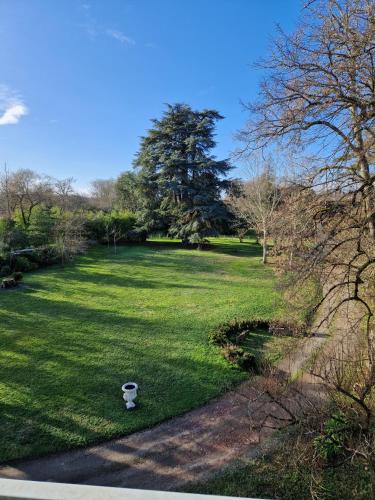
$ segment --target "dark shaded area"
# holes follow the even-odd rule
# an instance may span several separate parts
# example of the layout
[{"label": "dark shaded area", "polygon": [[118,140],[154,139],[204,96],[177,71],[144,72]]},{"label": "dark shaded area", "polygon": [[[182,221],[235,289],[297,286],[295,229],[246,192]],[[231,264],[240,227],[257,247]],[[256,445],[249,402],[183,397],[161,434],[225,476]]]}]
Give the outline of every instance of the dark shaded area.
[{"label": "dark shaded area", "polygon": [[[227,243],[224,241],[220,241],[220,243],[215,244],[215,239],[211,237],[211,243],[203,247],[199,252],[211,251],[220,254],[225,254],[233,256],[239,255],[256,256],[262,257],[262,248],[254,241],[245,240],[242,242],[233,242],[233,240]],[[196,246],[188,246],[184,245],[180,242],[170,241],[155,241],[149,240],[144,243],[146,247],[157,250],[168,249],[198,250]]]}]

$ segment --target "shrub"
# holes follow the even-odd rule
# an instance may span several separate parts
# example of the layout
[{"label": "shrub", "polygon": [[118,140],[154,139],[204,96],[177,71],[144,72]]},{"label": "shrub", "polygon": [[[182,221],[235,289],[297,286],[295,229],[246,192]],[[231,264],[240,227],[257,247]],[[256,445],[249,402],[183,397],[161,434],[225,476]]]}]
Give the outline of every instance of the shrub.
[{"label": "shrub", "polygon": [[247,320],[238,320],[236,319],[222,324],[210,333],[209,337],[211,342],[222,347],[228,344],[233,343],[237,344],[251,331],[257,329],[269,329],[269,322],[263,319]]},{"label": "shrub", "polygon": [[209,337],[212,343],[221,347],[222,354],[228,361],[247,371],[258,373],[263,369],[263,361],[254,354],[243,349],[240,345],[246,338],[250,334],[255,330],[268,330],[269,326],[269,322],[263,319],[243,320],[236,319],[219,325],[216,329],[212,331]]},{"label": "shrub", "polygon": [[32,263],[37,264],[37,267],[42,267],[54,264],[60,261],[58,255],[56,248],[51,246],[46,246],[36,250],[29,255],[29,259]]},{"label": "shrub", "polygon": [[10,266],[6,265],[5,265],[1,267],[0,272],[0,277],[5,277],[10,275],[11,274],[11,270]]},{"label": "shrub", "polygon": [[32,270],[32,266],[31,263],[27,257],[23,256],[17,256],[14,260],[14,265],[13,263],[14,269],[15,271],[24,272],[26,272]]},{"label": "shrub", "polygon": [[333,460],[343,453],[345,441],[350,437],[350,424],[344,415],[340,412],[333,415],[325,424],[322,434],[315,438],[314,445],[318,455],[328,462]]},{"label": "shrub", "polygon": [[12,276],[16,282],[18,282],[22,281],[23,277],[23,276],[22,272],[17,272],[17,271],[12,273]]},{"label": "shrub", "polygon": [[244,350],[240,347],[233,344],[227,344],[227,345],[223,347],[222,351],[224,358],[228,360],[230,362],[236,364],[238,360],[238,358],[242,356],[244,354]]},{"label": "shrub", "polygon": [[35,263],[39,264],[39,259],[40,261],[39,254],[39,250],[32,250],[27,255],[28,260],[32,263]]},{"label": "shrub", "polygon": [[86,235],[90,240],[97,241],[101,243],[107,243],[112,242],[114,233],[118,234],[117,241],[122,243],[130,241],[135,242],[140,242],[145,241],[146,234],[144,231],[135,229],[136,218],[134,214],[128,211],[118,211],[114,210],[110,213],[100,212],[89,215],[85,223],[85,229]]},{"label": "shrub", "polygon": [[35,270],[39,268],[54,264],[58,262],[58,256],[55,247],[49,246],[45,246],[31,251],[22,255],[15,256],[12,263],[12,267],[14,271],[21,272],[27,272]]},{"label": "shrub", "polygon": [[267,330],[274,335],[291,336],[301,336],[306,335],[307,329],[306,323],[300,322],[300,323],[291,321],[275,320],[267,321],[262,319],[248,320],[238,320],[236,319],[222,324],[211,332],[209,337],[211,342],[222,347],[228,343],[237,343],[251,331],[258,329]]},{"label": "shrub", "polygon": [[142,243],[146,241],[147,237],[147,232],[143,230],[139,229],[133,229],[135,230],[130,230],[127,234],[127,241],[135,243]]},{"label": "shrub", "polygon": [[254,354],[246,351],[242,348],[236,345],[232,344],[228,344],[222,348],[223,357],[233,364],[235,364],[244,370],[259,373],[261,368],[261,364],[257,358]]},{"label": "shrub", "polygon": [[252,353],[244,351],[241,356],[237,359],[237,363],[239,367],[246,371],[251,371],[255,373],[260,373],[262,370],[262,365],[263,363]]}]

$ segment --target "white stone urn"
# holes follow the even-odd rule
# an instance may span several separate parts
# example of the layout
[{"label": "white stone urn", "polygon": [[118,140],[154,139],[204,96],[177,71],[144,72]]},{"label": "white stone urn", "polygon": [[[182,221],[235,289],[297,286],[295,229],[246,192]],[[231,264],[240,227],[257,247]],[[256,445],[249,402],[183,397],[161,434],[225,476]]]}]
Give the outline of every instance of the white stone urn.
[{"label": "white stone urn", "polygon": [[127,410],[132,409],[136,406],[134,402],[137,396],[137,392],[138,386],[135,382],[128,382],[124,384],[123,383],[122,390],[124,392],[123,397],[124,401],[126,401],[126,406]]}]

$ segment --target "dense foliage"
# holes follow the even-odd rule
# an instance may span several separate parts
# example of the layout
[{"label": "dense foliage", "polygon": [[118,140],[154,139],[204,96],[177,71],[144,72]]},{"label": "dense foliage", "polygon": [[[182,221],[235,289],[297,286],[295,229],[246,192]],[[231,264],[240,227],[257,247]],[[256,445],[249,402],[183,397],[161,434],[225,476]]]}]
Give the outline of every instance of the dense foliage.
[{"label": "dense foliage", "polygon": [[269,366],[269,362],[274,360],[264,358],[264,352],[255,347],[259,342],[258,337],[297,337],[305,334],[307,328],[306,324],[301,321],[291,320],[287,321],[274,318],[267,320],[261,318],[257,319],[253,317],[250,319],[236,319],[225,322],[217,326],[210,332],[209,337],[210,342],[219,347],[223,356],[230,362],[245,370],[253,372],[261,372]]},{"label": "dense foliage", "polygon": [[218,234],[229,217],[228,211],[221,198],[223,192],[229,188],[229,181],[225,179],[231,167],[227,160],[217,161],[210,151],[215,147],[214,135],[215,123],[223,118],[217,111],[211,110],[195,111],[185,104],[169,105],[162,118],[153,120],[153,127],[142,140],[140,148],[134,163],[139,172],[138,182],[142,200],[142,206],[139,212],[140,217],[139,224],[148,232],[161,231],[171,236],[181,238],[184,243],[196,243],[200,245],[207,236]]},{"label": "dense foliage", "polygon": [[223,118],[218,112],[212,110],[194,111],[186,104],[169,105],[161,120],[153,119],[153,127],[141,141],[140,149],[134,162],[136,170],[123,172],[117,179],[97,179],[92,182],[89,195],[81,195],[74,192],[72,178],[57,180],[26,169],[10,172],[5,168],[0,177],[0,275],[7,275],[14,270],[26,271],[58,261],[64,263],[85,250],[87,243],[96,242],[113,246],[116,252],[118,243],[145,241],[147,237],[156,232],[181,239],[183,243],[202,245],[207,236],[217,235],[222,231],[228,232],[233,216],[221,197],[231,184],[225,177],[231,168],[227,160],[217,161],[210,151],[215,147],[214,134],[216,122]]},{"label": "dense foliage", "polygon": [[96,242],[115,246],[119,243],[131,241],[141,241],[145,236],[142,232],[135,230],[136,218],[132,212],[115,210],[109,212],[88,210],[70,211],[65,211],[58,207],[48,207],[45,203],[33,208],[26,227],[23,218],[16,209],[12,218],[0,219],[0,276],[6,277],[13,271],[30,271],[34,269],[59,262],[64,263],[68,261],[75,255],[85,250],[87,242]]}]

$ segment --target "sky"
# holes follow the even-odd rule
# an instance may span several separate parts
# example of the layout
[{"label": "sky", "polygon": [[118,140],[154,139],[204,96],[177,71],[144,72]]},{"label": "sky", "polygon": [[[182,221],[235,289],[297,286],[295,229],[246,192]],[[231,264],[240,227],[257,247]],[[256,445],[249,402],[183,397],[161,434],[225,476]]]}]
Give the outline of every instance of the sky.
[{"label": "sky", "polygon": [[139,138],[147,132],[151,118],[160,117],[166,103],[185,102],[195,109],[210,108],[216,109],[226,118],[218,124],[216,156],[226,159],[236,147],[235,134],[244,124],[247,116],[241,103],[256,100],[261,73],[252,65],[271,50],[276,24],[280,24],[286,31],[292,31],[300,14],[301,0],[0,0],[0,166],[7,162],[9,169],[28,168],[57,178],[74,177],[78,189],[85,190],[92,179],[117,177],[120,172],[130,169],[139,145]]}]

